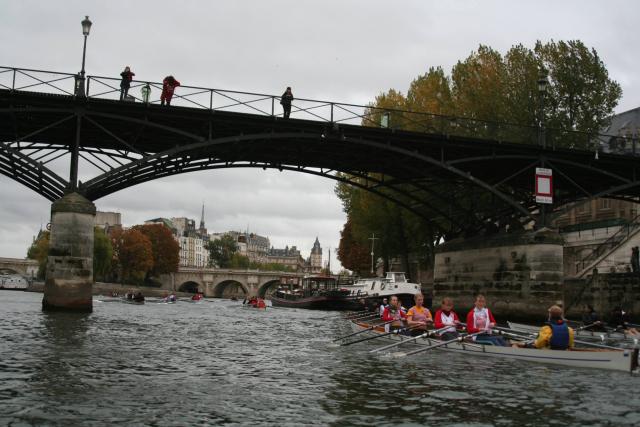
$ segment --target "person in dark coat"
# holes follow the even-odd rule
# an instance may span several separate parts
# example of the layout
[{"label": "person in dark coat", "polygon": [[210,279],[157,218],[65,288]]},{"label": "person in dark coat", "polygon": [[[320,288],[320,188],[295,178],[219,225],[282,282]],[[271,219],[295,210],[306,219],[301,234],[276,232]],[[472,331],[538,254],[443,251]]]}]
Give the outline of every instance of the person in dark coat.
[{"label": "person in dark coat", "polygon": [[176,87],[181,85],[172,75],[166,77],[163,81],[163,87],[161,95],[161,105],[165,105],[169,106],[174,93]]},{"label": "person in dark coat", "polygon": [[638,246],[634,246],[636,247],[632,247],[631,262],[632,271],[637,274],[640,273],[640,251]]},{"label": "person in dark coat", "polygon": [[291,87],[287,87],[281,98],[280,104],[283,106],[283,117],[285,118],[289,118],[291,111],[291,105],[294,98],[291,89]]},{"label": "person in dark coat", "polygon": [[131,71],[129,66],[126,66],[123,72],[120,74],[122,78],[120,84],[121,89],[120,94],[120,100],[122,101],[128,94],[132,79],[135,74]]}]

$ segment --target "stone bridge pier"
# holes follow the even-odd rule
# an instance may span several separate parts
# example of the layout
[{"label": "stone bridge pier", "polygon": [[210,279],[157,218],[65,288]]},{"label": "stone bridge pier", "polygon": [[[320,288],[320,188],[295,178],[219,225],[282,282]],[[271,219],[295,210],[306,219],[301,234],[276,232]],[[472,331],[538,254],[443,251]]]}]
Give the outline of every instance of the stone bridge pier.
[{"label": "stone bridge pier", "polygon": [[280,282],[282,277],[293,278],[301,278],[303,274],[276,272],[268,272],[256,270],[236,270],[189,268],[181,267],[177,273],[161,276],[162,288],[175,291],[186,292],[203,292],[206,297],[225,298],[251,296],[268,297]]}]

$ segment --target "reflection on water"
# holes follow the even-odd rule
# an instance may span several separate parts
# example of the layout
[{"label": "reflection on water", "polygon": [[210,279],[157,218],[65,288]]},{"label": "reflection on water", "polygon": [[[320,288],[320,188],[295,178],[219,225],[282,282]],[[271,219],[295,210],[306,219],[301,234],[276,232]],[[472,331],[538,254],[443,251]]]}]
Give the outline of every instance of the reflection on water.
[{"label": "reflection on water", "polygon": [[374,341],[347,347],[333,345],[330,340],[351,331],[348,324],[335,313],[270,308],[266,312],[240,308],[241,303],[224,300],[162,304],[150,302],[142,306],[112,302],[95,302],[93,314],[41,313],[41,294],[0,291],[0,424],[33,425],[103,425],[108,424],[170,426],[201,425],[468,425],[640,425],[640,378],[620,373],[580,370],[436,352],[415,355],[411,360],[367,353],[381,344]]}]

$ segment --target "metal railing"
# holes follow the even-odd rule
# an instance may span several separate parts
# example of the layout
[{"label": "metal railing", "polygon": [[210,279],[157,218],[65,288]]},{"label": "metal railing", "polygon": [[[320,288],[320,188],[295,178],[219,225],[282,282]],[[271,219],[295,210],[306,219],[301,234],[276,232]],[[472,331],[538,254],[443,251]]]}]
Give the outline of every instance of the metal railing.
[{"label": "metal railing", "polygon": [[577,270],[575,274],[580,275],[584,272],[585,268],[589,267],[592,263],[609,251],[613,249],[618,245],[625,240],[636,230],[640,227],[640,214],[626,224],[621,226],[619,230],[599,245],[588,255],[576,263]]},{"label": "metal railing", "polygon": [[[535,126],[435,114],[423,112],[311,99],[296,98],[292,104],[291,118],[319,121],[334,124],[349,124],[405,130],[533,145],[538,145],[539,129]],[[255,114],[276,117],[282,117],[279,95],[181,85],[175,90],[171,106],[176,107],[187,107]],[[75,96],[78,79],[77,74],[10,67],[0,67],[0,88],[15,91],[35,91],[60,95]],[[620,136],[588,133],[561,129],[545,128],[546,147],[553,149],[574,149],[599,151],[602,144],[618,140]],[[120,100],[120,78],[88,75],[86,82],[86,96],[92,98]],[[148,104],[159,104],[162,86],[160,82],[133,80],[129,92],[135,102],[143,102],[141,88],[148,87],[152,92]],[[634,145],[632,155],[637,152]]]}]

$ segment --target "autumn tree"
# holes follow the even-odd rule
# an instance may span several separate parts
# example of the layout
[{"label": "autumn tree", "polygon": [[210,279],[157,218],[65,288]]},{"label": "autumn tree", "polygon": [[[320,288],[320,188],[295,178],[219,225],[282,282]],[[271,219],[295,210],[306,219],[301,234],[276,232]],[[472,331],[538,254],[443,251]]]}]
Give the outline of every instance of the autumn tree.
[{"label": "autumn tree", "polygon": [[343,266],[361,276],[366,276],[370,266],[370,257],[369,250],[361,242],[357,241],[352,231],[352,225],[350,219],[348,218],[341,232],[341,236],[339,246],[337,252],[337,256]]},{"label": "autumn tree", "polygon": [[180,261],[179,254],[180,248],[178,243],[174,238],[170,229],[162,224],[146,224],[133,227],[138,230],[148,238],[151,243],[153,258],[153,266],[147,271],[147,278],[178,271],[179,261]]},{"label": "autumn tree", "polygon": [[208,249],[210,253],[210,263],[221,268],[229,268],[234,254],[238,251],[236,240],[230,235],[226,234],[217,239],[211,240],[208,245]]},{"label": "autumn tree", "polygon": [[147,236],[137,229],[133,228],[125,231],[117,230],[112,234],[112,242],[115,254],[117,255],[116,263],[121,272],[121,277],[123,282],[139,283],[143,282],[147,272],[153,267],[153,254],[151,242]]}]

